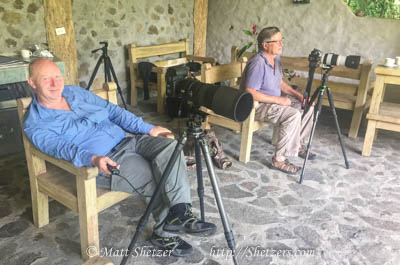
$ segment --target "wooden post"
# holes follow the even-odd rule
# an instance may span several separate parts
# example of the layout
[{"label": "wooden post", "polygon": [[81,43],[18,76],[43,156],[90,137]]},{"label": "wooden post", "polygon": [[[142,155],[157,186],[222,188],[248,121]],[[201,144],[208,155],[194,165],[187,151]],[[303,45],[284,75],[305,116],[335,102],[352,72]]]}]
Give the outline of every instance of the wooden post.
[{"label": "wooden post", "polygon": [[[77,52],[74,27],[73,22],[72,13],[71,0],[43,0],[45,16],[46,33],[49,49],[53,54],[55,56],[61,59],[65,64],[65,83],[77,85],[78,84],[77,57]],[[56,29],[61,29],[58,35],[56,34]],[[65,29],[65,34],[61,34],[63,33],[62,27]]]},{"label": "wooden post", "polygon": [[194,46],[193,55],[196,56],[206,56],[206,39],[207,27],[208,5],[208,0],[195,0],[194,13]]}]

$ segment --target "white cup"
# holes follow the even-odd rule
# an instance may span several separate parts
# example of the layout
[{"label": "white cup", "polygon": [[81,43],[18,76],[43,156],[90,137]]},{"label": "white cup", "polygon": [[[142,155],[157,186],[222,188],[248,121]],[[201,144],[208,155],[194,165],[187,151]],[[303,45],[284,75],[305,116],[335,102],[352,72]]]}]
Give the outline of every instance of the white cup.
[{"label": "white cup", "polygon": [[28,58],[32,56],[32,52],[29,50],[24,49],[22,50],[21,51],[21,56],[24,58]]},{"label": "white cup", "polygon": [[400,56],[397,56],[395,60],[396,65],[399,66],[400,66]]},{"label": "white cup", "polygon": [[395,62],[395,59],[391,58],[386,58],[385,61],[384,65],[387,66],[392,67],[390,66],[394,66]]}]

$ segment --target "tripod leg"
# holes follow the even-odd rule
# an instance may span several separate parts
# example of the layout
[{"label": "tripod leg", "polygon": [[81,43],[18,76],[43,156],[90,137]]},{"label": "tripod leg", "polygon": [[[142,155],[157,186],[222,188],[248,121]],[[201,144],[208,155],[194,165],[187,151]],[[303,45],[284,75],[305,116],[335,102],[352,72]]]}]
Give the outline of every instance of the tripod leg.
[{"label": "tripod leg", "polygon": [[[306,156],[304,160],[303,166],[301,171],[299,183],[301,184],[303,180],[303,177],[305,169],[306,164],[309,156],[309,152],[311,147],[312,141],[319,115],[321,111],[323,98],[324,94],[324,90],[320,88],[318,88],[312,97],[315,98],[317,92],[318,94],[319,92],[317,104],[317,108],[315,109],[311,133],[310,134],[309,141],[307,147]],[[313,102],[312,100],[311,103]]]},{"label": "tripod leg", "polygon": [[86,90],[89,90],[97,74],[98,69],[104,58],[103,56],[104,55],[100,56],[97,62],[93,72],[90,79],[87,87]]},{"label": "tripod leg", "polygon": [[204,205],[204,187],[203,183],[202,166],[201,155],[199,143],[197,137],[194,142],[195,146],[195,152],[196,166],[197,178],[198,186],[197,190],[200,204],[201,220],[205,222]]},{"label": "tripod leg", "polygon": [[338,121],[336,112],[330,90],[331,89],[327,88],[327,94],[330,106],[330,108],[334,117],[336,127],[339,140],[344,158],[346,167],[346,169],[349,169],[349,162],[348,162],[344,146],[342,140],[340,127]]},{"label": "tripod leg", "polygon": [[211,157],[208,149],[208,145],[203,135],[199,138],[199,143],[203,153],[210,178],[215,197],[219,211],[224,230],[226,239],[228,246],[231,250],[234,264],[238,264],[236,254],[234,237],[228,221],[227,215],[226,215],[221,197],[216,177],[212,163]]},{"label": "tripod leg", "polygon": [[110,61],[109,63],[110,58],[107,56],[105,56],[104,61],[104,68],[105,82],[109,82],[111,81],[110,66],[109,68]]},{"label": "tripod leg", "polygon": [[302,115],[302,119],[303,119],[310,108],[310,107],[317,97],[318,95],[319,97],[319,89],[315,90],[315,91],[311,97],[311,98],[308,103],[306,101],[306,105],[305,107]]},{"label": "tripod leg", "polygon": [[121,88],[118,82],[118,80],[114,70],[113,66],[109,57],[107,57],[109,72],[108,71],[109,79],[110,80],[111,80],[110,71],[112,75],[115,83],[116,83],[117,87],[117,89],[119,93],[125,109],[127,109],[127,107],[125,101],[123,97]]},{"label": "tripod leg", "polygon": [[160,195],[161,197],[161,193],[166,181],[182,150],[187,138],[185,132],[178,142],[173,153],[159,182],[143,215],[140,219],[137,227],[134,236],[131,241],[126,254],[123,258],[120,264],[125,265],[128,259],[131,255],[130,254],[141,232],[145,227],[148,221],[150,215],[154,207],[155,202]]}]

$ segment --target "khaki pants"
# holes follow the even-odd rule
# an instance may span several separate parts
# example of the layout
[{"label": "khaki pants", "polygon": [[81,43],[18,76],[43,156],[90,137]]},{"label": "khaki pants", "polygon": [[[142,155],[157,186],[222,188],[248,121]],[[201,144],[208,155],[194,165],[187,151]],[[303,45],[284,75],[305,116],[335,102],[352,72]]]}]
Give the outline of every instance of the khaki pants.
[{"label": "khaki pants", "polygon": [[295,97],[288,96],[293,103],[289,106],[284,106],[276,104],[264,103],[260,103],[256,110],[255,117],[256,120],[261,121],[270,122],[279,126],[279,130],[278,141],[276,145],[276,156],[297,156],[301,145],[306,145],[309,139],[312,127],[314,107],[311,107],[303,119],[301,119],[303,111],[301,108],[301,102],[294,98]]}]

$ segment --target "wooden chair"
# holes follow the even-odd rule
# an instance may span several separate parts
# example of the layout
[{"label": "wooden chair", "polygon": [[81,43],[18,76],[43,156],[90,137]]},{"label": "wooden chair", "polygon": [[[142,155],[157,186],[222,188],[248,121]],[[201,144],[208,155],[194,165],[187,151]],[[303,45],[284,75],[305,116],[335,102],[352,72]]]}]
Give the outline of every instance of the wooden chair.
[{"label": "wooden chair", "polygon": [[[251,147],[252,143],[252,137],[254,132],[267,125],[272,125],[269,123],[257,121],[254,119],[255,115],[255,109],[259,102],[255,102],[250,114],[248,118],[242,123],[240,123],[222,116],[216,114],[212,111],[203,107],[203,111],[207,112],[209,115],[203,125],[203,129],[209,129],[210,127],[209,123],[215,124],[241,133],[241,143],[239,161],[246,163],[250,160]],[[213,84],[221,81],[230,80],[230,87],[238,87],[238,81],[241,76],[247,61],[248,60],[244,57],[237,62],[215,66],[211,66],[211,64],[206,63],[202,65],[201,76],[201,82]],[[275,142],[277,133],[276,134],[274,129],[273,143]]]},{"label": "wooden chair", "polygon": [[149,82],[149,89],[153,88],[157,88],[157,111],[161,113],[165,112],[166,84],[165,75],[168,67],[174,66],[187,63],[190,61],[203,62],[207,62],[215,65],[215,59],[207,57],[198,57],[189,55],[189,39],[185,39],[185,40],[173,43],[164,44],[149,46],[138,47],[134,44],[129,44],[129,60],[130,68],[131,90],[131,105],[136,106],[137,104],[137,87],[143,87],[143,81],[139,78],[138,69],[138,59],[180,53],[181,57],[179,58],[153,62],[157,67],[153,67],[152,72],[157,73],[157,83],[153,83]]},{"label": "wooden chair", "polygon": [[[30,183],[32,201],[33,221],[35,226],[39,228],[49,223],[49,196],[74,211],[78,213],[80,226],[81,256],[85,259],[90,259],[86,251],[89,246],[93,246],[99,249],[98,214],[101,211],[131,196],[131,194],[101,189],[96,189],[96,178],[99,170],[95,167],[76,167],[71,163],[62,159],[55,158],[43,153],[34,147],[23,133],[23,140],[28,168]],[[108,100],[113,103],[117,103],[116,92],[116,83],[105,83],[103,89],[92,92]],[[22,98],[17,100],[19,117],[22,129],[23,118],[33,98]]]},{"label": "wooden chair", "polygon": [[[370,82],[370,75],[372,64],[370,61],[365,61],[364,63],[359,65],[358,69],[352,69],[341,66],[335,66],[330,73],[330,77],[332,81],[328,80],[327,85],[331,90],[334,102],[336,108],[344,109],[353,111],[349,132],[349,138],[356,138],[357,136],[363,114],[368,108],[370,104],[370,91],[373,87],[372,82]],[[283,69],[293,70],[297,72],[302,72],[305,77],[293,78],[290,82],[291,84],[296,85],[304,89],[306,88],[309,68],[309,64],[308,57],[281,56],[282,65]],[[239,48],[233,45],[231,52],[231,61],[233,62],[237,61],[237,55]],[[319,85],[320,87],[321,81],[317,75],[315,75],[312,85],[312,94]],[[252,52],[246,52],[241,56],[249,58],[254,55]],[[325,96],[322,105],[329,106],[328,98]],[[321,69],[319,66],[315,71],[316,74],[321,73]]]}]

